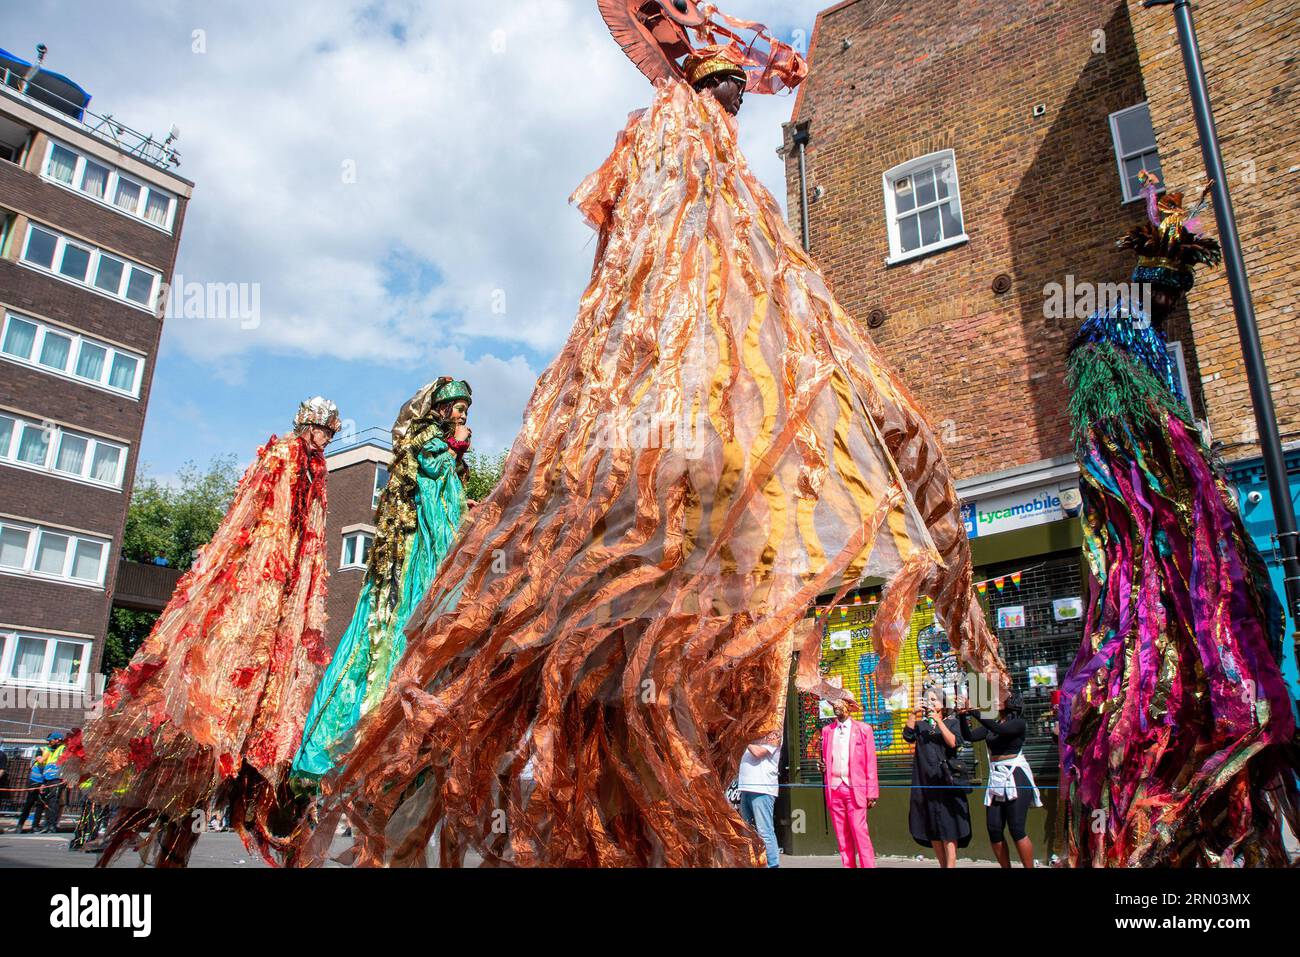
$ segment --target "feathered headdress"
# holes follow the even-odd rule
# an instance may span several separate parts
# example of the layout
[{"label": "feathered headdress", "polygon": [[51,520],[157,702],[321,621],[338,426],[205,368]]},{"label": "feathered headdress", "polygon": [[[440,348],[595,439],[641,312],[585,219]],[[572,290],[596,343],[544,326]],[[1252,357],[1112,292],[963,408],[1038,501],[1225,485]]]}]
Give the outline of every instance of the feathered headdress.
[{"label": "feathered headdress", "polygon": [[1160,196],[1158,179],[1146,170],[1139,172],[1148,220],[1136,226],[1117,243],[1120,248],[1133,250],[1139,257],[1133,276],[1133,282],[1162,285],[1185,293],[1194,283],[1194,267],[1198,265],[1218,266],[1222,258],[1221,248],[1217,240],[1200,232],[1199,216],[1208,204],[1209,186],[1205,188],[1199,200],[1190,208],[1183,208],[1183,193],[1169,191]]},{"label": "feathered headdress", "polygon": [[[772,93],[796,87],[807,75],[807,62],[789,45],[775,39],[762,24],[732,18],[718,11],[715,5],[691,0],[597,0],[598,7],[612,34],[631,60],[653,82],[674,77],[694,84],[712,73],[727,72],[745,76],[747,92]],[[747,41],[737,30],[754,33]]]}]

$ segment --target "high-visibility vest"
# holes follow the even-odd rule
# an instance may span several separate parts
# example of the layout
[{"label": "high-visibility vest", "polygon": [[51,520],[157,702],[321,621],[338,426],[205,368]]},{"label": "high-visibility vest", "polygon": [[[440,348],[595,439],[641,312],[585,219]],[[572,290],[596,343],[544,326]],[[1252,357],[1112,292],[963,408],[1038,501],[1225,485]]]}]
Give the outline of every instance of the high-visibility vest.
[{"label": "high-visibility vest", "polygon": [[65,744],[59,744],[56,748],[46,748],[45,752],[42,772],[43,780],[48,783],[61,780],[61,758],[65,748]]}]

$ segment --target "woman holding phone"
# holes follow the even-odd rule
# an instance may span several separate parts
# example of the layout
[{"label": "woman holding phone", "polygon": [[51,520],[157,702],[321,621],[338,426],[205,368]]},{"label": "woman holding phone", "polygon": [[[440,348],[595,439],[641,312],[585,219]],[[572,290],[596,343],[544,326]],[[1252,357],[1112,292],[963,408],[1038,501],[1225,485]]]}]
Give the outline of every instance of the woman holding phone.
[{"label": "woman holding phone", "polygon": [[903,732],[904,739],[914,745],[914,753],[909,822],[910,833],[919,845],[933,847],[941,869],[955,866],[958,848],[969,846],[972,832],[969,808],[964,787],[954,781],[949,762],[957,758],[961,745],[961,731],[957,719],[944,707],[940,691],[932,688],[924,693],[921,705],[909,717]]}]

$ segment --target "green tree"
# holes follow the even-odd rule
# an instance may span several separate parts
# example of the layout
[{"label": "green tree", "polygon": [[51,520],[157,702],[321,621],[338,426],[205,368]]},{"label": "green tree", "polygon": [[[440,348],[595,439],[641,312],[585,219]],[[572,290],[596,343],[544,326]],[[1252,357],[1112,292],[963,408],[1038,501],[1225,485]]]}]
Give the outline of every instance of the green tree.
[{"label": "green tree", "polygon": [[240,475],[234,455],[214,457],[205,472],[190,462],[181,467],[174,483],[166,484],[150,477],[143,477],[137,481],[129,508],[122,548],[123,557],[127,560],[152,563],[161,557],[169,567],[186,571],[196,558],[199,548],[212,538],[230,506]]},{"label": "green tree", "polygon": [[[188,570],[201,547],[212,538],[230,506],[240,475],[234,455],[213,458],[206,470],[201,470],[191,462],[182,467],[173,483],[164,483],[143,475],[137,480],[129,507],[122,548],[122,557],[130,561],[154,563],[160,560],[170,567],[183,571]],[[106,676],[127,665],[159,616],[155,613],[114,608],[111,614],[102,666]]]},{"label": "green tree", "polygon": [[476,501],[482,501],[490,494],[499,482],[502,476],[507,455],[507,450],[494,454],[485,454],[471,450],[465,458],[470,472],[465,482],[466,496]]}]

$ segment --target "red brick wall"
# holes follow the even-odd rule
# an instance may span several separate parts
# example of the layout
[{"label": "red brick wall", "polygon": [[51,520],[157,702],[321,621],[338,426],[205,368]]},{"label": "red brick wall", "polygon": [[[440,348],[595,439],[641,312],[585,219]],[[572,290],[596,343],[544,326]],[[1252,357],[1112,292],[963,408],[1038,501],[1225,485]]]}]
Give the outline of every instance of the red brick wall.
[{"label": "red brick wall", "polygon": [[[1241,0],[1231,3],[1204,3],[1194,6],[1195,22],[1279,422],[1285,441],[1300,440],[1300,329],[1297,325],[1296,273],[1300,271],[1300,245],[1293,236],[1300,213],[1298,182],[1300,147],[1300,9],[1293,0]],[[1216,441],[1224,443],[1228,459],[1258,455],[1258,445],[1225,269],[1201,270],[1189,301],[1211,427]],[[1170,7],[1144,10],[1138,0],[1129,2],[1166,182],[1171,189],[1198,194],[1206,179]],[[1219,234],[1213,211],[1203,219],[1207,230]]]},{"label": "red brick wall", "polygon": [[[810,53],[812,73],[799,92],[794,121],[810,121],[811,143],[807,151],[809,190],[821,185],[826,194],[810,206],[812,255],[826,272],[841,303],[860,322],[877,307],[889,317],[872,335],[937,425],[959,479],[1069,453],[1064,355],[1079,319],[1050,320],[1044,317],[1044,286],[1073,274],[1076,282],[1126,282],[1134,262],[1113,243],[1142,214],[1138,204],[1124,205],[1107,116],[1146,98],[1127,8],[1120,0],[1092,3],[1042,0],[956,4],[944,0],[922,0],[902,6],[850,1],[819,16]],[[968,243],[891,267],[882,181],[886,169],[945,147],[955,151]],[[799,200],[795,151],[787,153],[789,219],[798,230]],[[990,288],[996,275],[1010,275],[1012,290],[999,296]],[[1046,105],[1044,117],[1032,116],[1036,104]]]},{"label": "red brick wall", "polygon": [[342,529],[354,525],[372,525],[374,517],[372,502],[377,463],[365,461],[330,471],[328,481],[328,509],[326,518],[328,567],[330,576],[327,603],[328,622],[326,636],[330,649],[334,648],[349,624],[364,580],[364,569],[340,569],[342,553]]}]

